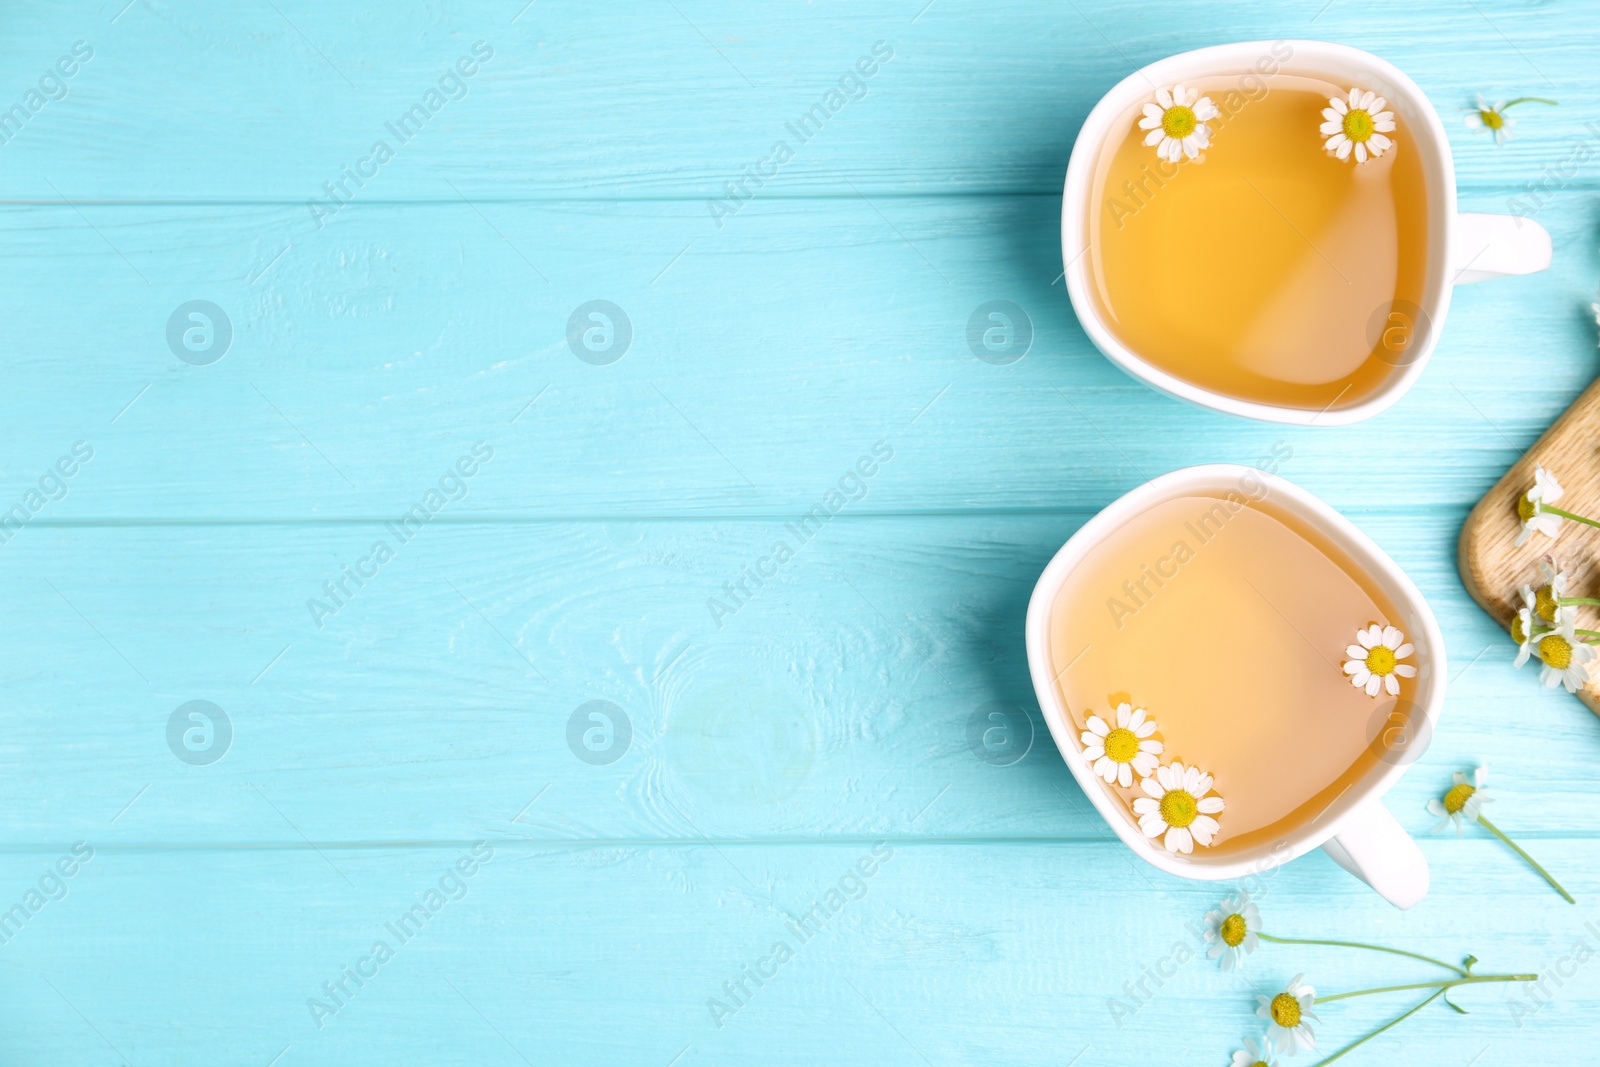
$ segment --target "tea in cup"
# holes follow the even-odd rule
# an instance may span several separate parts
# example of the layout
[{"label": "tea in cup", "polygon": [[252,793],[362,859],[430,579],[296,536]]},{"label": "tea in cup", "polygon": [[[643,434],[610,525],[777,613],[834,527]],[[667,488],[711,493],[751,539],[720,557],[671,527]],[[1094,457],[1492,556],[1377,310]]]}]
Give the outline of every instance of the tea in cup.
[{"label": "tea in cup", "polygon": [[1352,48],[1309,40],[1215,46],[1161,60],[1121,81],[1090,113],[1072,153],[1063,203],[1063,248],[1069,292],[1080,320],[1096,345],[1125,370],[1170,393],[1218,409],[1274,421],[1337,424],[1363,419],[1392,404],[1420,373],[1433,349],[1455,283],[1543,269],[1550,262],[1550,237],[1537,223],[1508,216],[1456,214],[1452,158],[1440,120],[1414,82],[1383,60]]},{"label": "tea in cup", "polygon": [[1260,870],[1320,846],[1399,906],[1408,907],[1427,891],[1427,866],[1418,848],[1376,800],[1421,751],[1444,695],[1444,650],[1437,624],[1417,589],[1374,544],[1333,510],[1282,478],[1252,468],[1215,464],[1158,477],[1114,503],[1075,534],[1045,569],[1030,603],[1026,628],[1030,669],[1050,730],[1079,784],[1121,838],[1152,864],[1189,878],[1218,879]]}]

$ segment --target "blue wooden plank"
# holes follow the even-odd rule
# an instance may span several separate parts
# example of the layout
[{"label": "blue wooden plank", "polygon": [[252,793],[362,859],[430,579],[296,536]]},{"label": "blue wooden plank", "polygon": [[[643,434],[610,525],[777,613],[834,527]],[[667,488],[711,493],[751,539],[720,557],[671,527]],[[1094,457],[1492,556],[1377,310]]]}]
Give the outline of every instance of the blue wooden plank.
[{"label": "blue wooden plank", "polygon": [[[118,843],[249,843],[450,840],[473,836],[559,840],[817,839],[837,834],[980,838],[1101,837],[1107,830],[1079,793],[1038,718],[1022,650],[1023,611],[1039,570],[1083,516],[853,517],[845,512],[801,545],[781,521],[456,524],[424,531],[402,546],[380,525],[30,529],[0,553],[0,646],[13,649],[2,677],[17,714],[0,751],[0,792],[17,841],[46,842],[95,834],[114,816]],[[1590,835],[1594,720],[1574,699],[1539,688],[1534,669],[1512,670],[1513,645],[1463,593],[1454,568],[1454,535],[1465,512],[1354,515],[1411,575],[1438,611],[1455,679],[1440,732],[1395,793],[1394,811],[1418,833],[1432,825],[1422,806],[1449,784],[1449,773],[1488,758],[1507,789],[1496,813],[1522,832]],[[1031,717],[1033,744],[996,766],[970,747],[969,723],[994,701]],[[232,735],[196,739],[217,761],[184,763],[167,733],[172,715],[193,699],[220,706]],[[606,747],[611,762],[584,762],[567,732],[574,715],[591,700],[609,701],[628,735]],[[795,542],[795,558],[737,601],[724,590],[781,538]],[[340,574],[380,539],[395,543],[396,557],[358,588]],[[351,596],[331,614],[308,609],[338,580]]]},{"label": "blue wooden plank", "polygon": [[[101,850],[2,947],[10,963],[0,981],[17,1020],[0,1035],[0,1051],[15,1062],[267,1064],[389,1063],[418,1059],[444,1063],[719,1063],[753,1059],[799,1066],[827,1057],[882,1063],[1123,1063],[1177,1058],[1221,1063],[1257,1026],[1254,995],[1301,972],[1324,993],[1429,979],[1432,967],[1345,950],[1264,945],[1241,972],[1224,973],[1197,950],[1194,928],[1218,900],[1217,888],[1133,873],[1113,845],[905,844],[868,839],[827,844],[532,850],[498,845],[472,875],[446,880],[473,842],[412,849]],[[1449,839],[1425,845],[1443,891],[1402,916],[1323,857],[1292,866],[1256,886],[1266,930],[1290,937],[1360,937],[1454,960],[1475,952],[1481,974],[1560,967],[1569,974],[1537,1003],[1497,987],[1461,990],[1462,1017],[1437,1004],[1355,1061],[1382,1064],[1424,1045],[1445,1062],[1524,1062],[1530,1048],[1565,1062],[1583,1062],[1597,970],[1570,957],[1575,943],[1597,944],[1593,908],[1569,908],[1509,863],[1497,841]],[[1408,994],[1323,1007],[1318,1033],[1332,1048],[1416,1002]],[[0,855],[8,900],[33,888],[60,851]],[[1583,901],[1600,893],[1594,840],[1550,842],[1583,866],[1569,884]],[[428,918],[400,922],[446,879]],[[790,923],[813,914],[805,941]]]},{"label": "blue wooden plank", "polygon": [[[865,503],[873,513],[1099,507],[1135,481],[1200,460],[1255,461],[1282,440],[1295,450],[1284,471],[1338,506],[1467,504],[1476,499],[1591,377],[1594,197],[1569,190],[1541,217],[1555,233],[1556,263],[1549,274],[1461,288],[1434,360],[1413,393],[1384,415],[1350,431],[1243,423],[1162,397],[1120,373],[1087,343],[1062,292],[1055,203],[1041,198],[941,198],[883,203],[891,223],[857,200],[775,201],[754,206],[720,245],[693,244],[693,203],[494,207],[490,223],[464,206],[357,206],[323,235],[307,234],[292,208],[11,208],[0,214],[12,252],[0,265],[13,346],[2,355],[11,393],[3,481],[17,496],[78,439],[96,447],[95,460],[45,520],[389,518],[403,513],[476,441],[494,447],[495,457],[446,516],[541,517],[764,514],[802,512],[879,440],[896,451]],[[1034,321],[1035,343],[1021,361],[1000,367],[975,357],[966,336],[974,309],[996,297],[1019,303]],[[578,307],[602,297],[623,306],[633,331],[626,353],[604,367],[578,359],[567,340],[567,321]],[[195,298],[220,304],[233,326],[228,352],[200,367],[176,357],[166,335],[173,312]],[[1350,453],[1355,438],[1375,456],[1404,456],[1410,477],[1378,477]],[[63,299],[64,273],[94,288],[94,299]],[[1502,193],[1470,197],[1471,208],[1503,208]],[[495,230],[540,262],[547,284]]]},{"label": "blue wooden plank", "polygon": [[[1597,144],[1586,124],[1600,107],[1587,38],[1595,24],[1585,0],[1510,3],[1483,10],[1346,0],[1323,8],[1247,0],[1220,17],[1213,4],[1174,0],[1098,9],[1006,0],[979,5],[953,0],[899,0],[881,5],[635,1],[609,5],[603,17],[581,7],[480,2],[440,8],[417,2],[392,6],[380,17],[308,2],[182,5],[78,2],[11,12],[0,59],[14,74],[4,101],[18,103],[78,40],[94,54],[4,145],[8,195],[30,199],[272,199],[297,205],[328,195],[364,201],[565,195],[685,197],[695,202],[700,231],[715,234],[705,203],[751,173],[775,171],[757,196],[917,192],[1058,192],[1075,131],[1099,95],[1137,66],[1198,46],[1241,40],[1312,37],[1363,46],[1407,70],[1447,118],[1467,183],[1540,180],[1573,161],[1574,145]],[[1463,126],[1460,113],[1479,92],[1502,98],[1528,94],[1557,98],[1562,107],[1524,114],[1523,138],[1500,153]],[[829,102],[878,42],[895,57]],[[788,129],[820,101],[834,109],[816,132]],[[1596,183],[1592,153],[1559,182]],[[428,97],[463,59],[478,70]],[[418,104],[430,112],[403,130],[394,126]],[[471,53],[478,41],[494,55],[478,64]],[[381,140],[394,154],[385,163],[373,147]]]}]

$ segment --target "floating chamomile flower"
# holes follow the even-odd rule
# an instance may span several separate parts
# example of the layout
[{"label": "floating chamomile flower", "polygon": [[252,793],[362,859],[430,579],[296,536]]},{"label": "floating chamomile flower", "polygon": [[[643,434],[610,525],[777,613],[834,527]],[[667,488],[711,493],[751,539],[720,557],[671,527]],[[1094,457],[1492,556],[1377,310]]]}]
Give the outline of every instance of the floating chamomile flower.
[{"label": "floating chamomile flower", "polygon": [[1517,510],[1522,526],[1514,545],[1521,547],[1535,531],[1555,539],[1560,534],[1562,517],[1542,510],[1543,505],[1552,504],[1561,498],[1564,491],[1557,479],[1540,465],[1535,466],[1535,485],[1518,499]]},{"label": "floating chamomile flower", "polygon": [[1138,127],[1148,131],[1144,141],[1145,146],[1155,146],[1159,157],[1169,162],[1177,162],[1181,155],[1193,159],[1210,144],[1211,129],[1205,122],[1221,114],[1209,97],[1200,96],[1198,90],[1190,89],[1179,83],[1170,90],[1164,88],[1157,91],[1157,103],[1145,103]]},{"label": "floating chamomile flower", "polygon": [[1330,106],[1321,112],[1325,120],[1319,130],[1327,137],[1324,148],[1333,151],[1341,161],[1354,153],[1357,163],[1365,163],[1368,158],[1380,156],[1395,143],[1386,135],[1396,129],[1393,112],[1383,110],[1386,100],[1372,92],[1351,88],[1347,99],[1329,98]]},{"label": "floating chamomile flower", "polygon": [[1414,666],[1397,662],[1411,655],[1415,645],[1405,642],[1403,633],[1394,627],[1374,623],[1370,628],[1356,631],[1357,644],[1348,645],[1345,653],[1353,658],[1344,663],[1343,672],[1350,676],[1352,686],[1364,689],[1368,696],[1376,697],[1381,690],[1392,696],[1397,696],[1400,690],[1398,678],[1412,678],[1418,673]]},{"label": "floating chamomile flower", "polygon": [[1256,928],[1260,923],[1259,910],[1250,899],[1247,891],[1240,891],[1239,895],[1224,900],[1219,909],[1208,912],[1204,918],[1206,925],[1204,937],[1211,945],[1207,952],[1209,958],[1219,958],[1223,970],[1230,970],[1242,963],[1245,956],[1254,952],[1259,940]]},{"label": "floating chamomile flower", "polygon": [[1315,1000],[1315,988],[1303,983],[1304,975],[1300,974],[1290,981],[1285,991],[1269,998],[1258,994],[1257,1015],[1269,1021],[1268,1039],[1277,1050],[1294,1056],[1300,1048],[1315,1050],[1315,1035],[1306,1019],[1321,1021],[1311,1010]]},{"label": "floating chamomile flower", "polygon": [[1562,684],[1570,694],[1578,692],[1589,680],[1588,665],[1596,656],[1595,648],[1577,639],[1573,612],[1568,611],[1558,612],[1555,629],[1539,637],[1536,644],[1536,650],[1542,662],[1540,680],[1549,689]]},{"label": "floating chamomile flower", "polygon": [[1458,836],[1463,832],[1465,822],[1477,822],[1482,804],[1494,799],[1484,794],[1487,771],[1486,765],[1475,768],[1473,784],[1468,784],[1467,776],[1460,772],[1453,773],[1453,785],[1442,798],[1430,800],[1427,805],[1428,812],[1442,820],[1429,832],[1437,832],[1453,822]]},{"label": "floating chamomile flower", "polygon": [[1134,709],[1127,703],[1121,703],[1116,710],[1116,728],[1112,727],[1097,715],[1089,716],[1086,729],[1081,735],[1085,759],[1092,763],[1093,772],[1109,784],[1131,787],[1133,771],[1144,777],[1152,773],[1158,765],[1157,756],[1164,751],[1163,743],[1150,737],[1157,729],[1156,722],[1148,719],[1146,709]]},{"label": "floating chamomile flower", "polygon": [[1168,852],[1190,854],[1195,842],[1209,847],[1221,827],[1213,816],[1224,810],[1224,800],[1219,796],[1207,796],[1213,784],[1212,776],[1179,762],[1156,768],[1154,777],[1144,777],[1139,785],[1147,795],[1133,800],[1133,810],[1139,817],[1139,827],[1147,838],[1162,836],[1162,843]]},{"label": "floating chamomile flower", "polygon": [[1243,1038],[1245,1048],[1234,1052],[1230,1067],[1274,1067],[1275,1058],[1269,1046],[1269,1042],[1264,1039],[1260,1045],[1250,1038]]}]

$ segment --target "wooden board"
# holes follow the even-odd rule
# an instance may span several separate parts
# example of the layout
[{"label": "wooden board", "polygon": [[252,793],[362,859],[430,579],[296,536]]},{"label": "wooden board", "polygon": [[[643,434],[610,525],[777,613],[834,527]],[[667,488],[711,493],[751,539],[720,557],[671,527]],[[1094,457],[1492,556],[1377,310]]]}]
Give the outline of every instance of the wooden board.
[{"label": "wooden board", "polygon": [[[1522,605],[1520,591],[1525,585],[1536,589],[1542,582],[1541,559],[1548,554],[1570,577],[1569,596],[1596,596],[1600,583],[1600,568],[1596,554],[1600,549],[1600,531],[1568,520],[1555,539],[1534,533],[1520,547],[1516,543],[1521,527],[1516,508],[1520,497],[1534,484],[1536,464],[1553,474],[1565,491],[1558,505],[1579,514],[1593,513],[1600,498],[1600,387],[1599,380],[1582,394],[1473,508],[1462,528],[1458,546],[1460,573],[1468,592],[1500,625],[1508,627]],[[1600,669],[1578,695],[1591,710],[1600,715],[1600,673]],[[1579,627],[1600,630],[1595,608],[1579,606]],[[1538,670],[1536,657],[1524,669]]]}]

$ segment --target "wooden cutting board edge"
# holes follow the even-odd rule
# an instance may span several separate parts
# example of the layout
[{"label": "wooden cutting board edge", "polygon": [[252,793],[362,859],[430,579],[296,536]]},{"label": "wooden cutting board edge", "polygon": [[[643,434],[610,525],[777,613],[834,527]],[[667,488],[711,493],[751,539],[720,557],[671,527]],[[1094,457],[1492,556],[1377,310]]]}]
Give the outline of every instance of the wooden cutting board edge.
[{"label": "wooden cutting board edge", "polygon": [[[1568,593],[1593,596],[1600,590],[1600,530],[1567,521],[1556,539],[1534,534],[1520,549],[1515,543],[1520,527],[1515,503],[1533,484],[1536,463],[1555,475],[1565,491],[1559,503],[1581,514],[1594,514],[1600,500],[1600,379],[1590,385],[1484,496],[1467,516],[1458,541],[1458,566],[1463,584],[1476,602],[1506,629],[1521,606],[1520,587],[1541,585],[1540,558],[1549,553],[1572,578]],[[1591,710],[1600,716],[1600,669],[1578,696]],[[1579,610],[1579,627],[1600,629],[1600,612],[1586,607]],[[1537,671],[1536,656],[1523,670]],[[1507,656],[1514,654],[1508,635]]]}]

